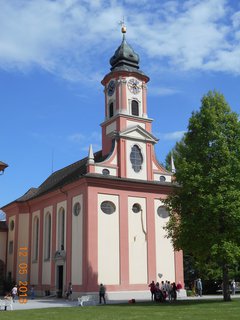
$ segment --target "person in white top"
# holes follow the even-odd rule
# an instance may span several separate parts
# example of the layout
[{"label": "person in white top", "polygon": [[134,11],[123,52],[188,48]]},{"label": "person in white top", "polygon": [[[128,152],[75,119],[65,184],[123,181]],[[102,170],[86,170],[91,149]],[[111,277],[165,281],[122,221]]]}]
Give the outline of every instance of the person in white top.
[{"label": "person in white top", "polygon": [[11,292],[13,300],[14,303],[15,301],[15,299],[17,295],[18,289],[17,290],[17,285],[16,285],[12,288]]},{"label": "person in white top", "polygon": [[234,279],[233,279],[231,283],[231,287],[232,295],[235,295],[236,287],[236,283]]}]

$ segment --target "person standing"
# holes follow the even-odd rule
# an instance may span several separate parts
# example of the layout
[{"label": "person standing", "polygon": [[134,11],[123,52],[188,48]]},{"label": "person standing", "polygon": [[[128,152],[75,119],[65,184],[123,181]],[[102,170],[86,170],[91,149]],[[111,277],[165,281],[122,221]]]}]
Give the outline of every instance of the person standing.
[{"label": "person standing", "polygon": [[155,299],[155,290],[156,290],[155,286],[155,282],[153,281],[149,284],[151,295],[151,300],[154,301]]},{"label": "person standing", "polygon": [[172,285],[172,298],[175,302],[177,299],[177,287],[175,282],[173,282]]},{"label": "person standing", "polygon": [[172,298],[172,286],[170,282],[171,281],[167,281],[166,286],[166,290],[169,302],[171,302]]},{"label": "person standing", "polygon": [[17,295],[18,289],[17,290],[17,285],[16,285],[12,288],[11,293],[13,301],[14,303],[15,301],[15,299]]},{"label": "person standing", "polygon": [[32,301],[35,297],[35,294],[34,285],[32,285],[30,289],[30,295]]},{"label": "person standing", "polygon": [[202,295],[202,282],[200,278],[199,278],[196,283],[197,293],[201,298]]},{"label": "person standing", "polygon": [[102,283],[101,282],[99,289],[99,304],[103,303],[102,302],[102,298],[104,302],[105,305],[106,303],[105,295],[106,291],[106,290]]},{"label": "person standing", "polygon": [[231,289],[232,295],[235,295],[236,289],[236,283],[234,279],[233,279],[231,283]]},{"label": "person standing", "polygon": [[72,284],[70,281],[68,286],[67,293],[67,299],[70,299],[71,301],[72,297]]}]

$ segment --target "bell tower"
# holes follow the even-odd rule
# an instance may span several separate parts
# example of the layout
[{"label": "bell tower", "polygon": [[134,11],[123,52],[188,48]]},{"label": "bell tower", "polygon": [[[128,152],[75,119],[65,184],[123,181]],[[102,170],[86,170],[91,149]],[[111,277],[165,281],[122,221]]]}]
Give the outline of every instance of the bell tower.
[{"label": "bell tower", "polygon": [[139,68],[139,56],[126,41],[126,28],[123,24],[122,29],[122,42],[113,55],[110,60],[111,72],[107,74],[101,82],[104,86],[105,100],[105,121],[101,124],[102,128],[102,144],[103,156],[109,153],[111,149],[113,140],[116,136],[119,133],[130,127],[138,125],[147,131],[151,133],[151,125],[152,119],[149,119],[147,115],[147,83],[150,79]]},{"label": "bell tower", "polygon": [[114,176],[121,179],[130,179],[146,181],[162,181],[171,182],[171,173],[167,171],[156,159],[154,147],[158,140],[151,132],[152,119],[148,118],[147,111],[147,84],[150,78],[142,72],[139,67],[139,56],[126,41],[126,28],[123,24],[122,29],[122,42],[113,55],[110,60],[111,70],[103,79],[101,83],[104,87],[105,101],[105,119],[101,125],[102,129],[102,146],[101,159],[95,161],[93,154],[92,148],[89,149],[88,164],[88,173]]}]

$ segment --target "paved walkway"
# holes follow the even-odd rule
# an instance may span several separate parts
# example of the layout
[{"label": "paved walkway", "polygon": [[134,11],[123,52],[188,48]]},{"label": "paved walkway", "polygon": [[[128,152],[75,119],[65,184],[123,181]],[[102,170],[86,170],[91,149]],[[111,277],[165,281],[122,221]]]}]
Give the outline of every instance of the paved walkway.
[{"label": "paved walkway", "polygon": [[[29,301],[25,304],[20,304],[18,300],[13,304],[13,309],[16,310],[37,309],[43,308],[62,307],[70,307],[77,306],[77,302],[76,300],[70,301],[64,300],[66,299],[48,298],[37,298],[33,300],[27,300]],[[177,300],[202,300],[223,299],[222,295],[210,295],[206,296],[198,297],[192,297],[180,298]],[[113,300],[111,301],[107,301],[108,304],[117,303],[126,303],[127,301],[128,300],[115,301],[117,300]],[[240,298],[240,294],[236,294],[235,296],[232,296],[232,298]],[[146,299],[138,299],[138,301],[146,301]]]}]

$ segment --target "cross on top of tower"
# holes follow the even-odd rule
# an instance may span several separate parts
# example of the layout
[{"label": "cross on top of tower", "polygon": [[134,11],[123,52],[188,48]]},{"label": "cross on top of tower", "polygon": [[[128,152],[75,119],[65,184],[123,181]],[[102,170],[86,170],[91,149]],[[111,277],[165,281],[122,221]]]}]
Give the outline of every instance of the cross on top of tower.
[{"label": "cross on top of tower", "polygon": [[119,23],[121,26],[121,31],[124,35],[125,34],[127,30],[126,27],[124,20],[124,16],[123,18]]}]

